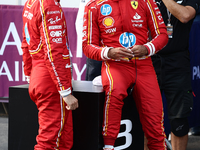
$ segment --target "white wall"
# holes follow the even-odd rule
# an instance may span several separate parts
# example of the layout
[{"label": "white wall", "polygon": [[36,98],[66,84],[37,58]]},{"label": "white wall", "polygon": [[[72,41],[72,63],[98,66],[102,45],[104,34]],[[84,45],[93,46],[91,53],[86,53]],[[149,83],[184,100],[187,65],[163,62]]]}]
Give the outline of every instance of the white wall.
[{"label": "white wall", "polygon": [[[61,6],[64,7],[78,8],[79,6],[79,4],[80,0],[60,0]],[[27,0],[0,0],[0,5],[24,5],[26,1]]]},{"label": "white wall", "polygon": [[18,0],[0,0],[0,5],[3,5],[1,4],[6,5],[17,5],[18,4]]},{"label": "white wall", "polygon": [[60,0],[60,3],[62,7],[71,7],[72,8],[77,7],[78,9],[80,1],[81,0]]}]

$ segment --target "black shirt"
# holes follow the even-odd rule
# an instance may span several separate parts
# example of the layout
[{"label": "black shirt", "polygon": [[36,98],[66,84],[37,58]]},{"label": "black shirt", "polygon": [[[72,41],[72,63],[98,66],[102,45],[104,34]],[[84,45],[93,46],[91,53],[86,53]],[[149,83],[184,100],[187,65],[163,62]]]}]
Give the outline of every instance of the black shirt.
[{"label": "black shirt", "polygon": [[[189,43],[189,35],[193,20],[193,19],[191,20],[187,23],[182,23],[172,15],[171,16],[171,24],[173,27],[173,38],[169,38],[168,44],[160,51],[159,50],[158,54],[163,55],[168,55],[178,52],[184,51],[188,51]],[[200,0],[174,0],[178,3],[184,6],[190,6],[194,8],[197,11],[200,4]],[[161,12],[164,21],[166,26],[167,26],[168,22],[168,16],[167,9],[162,1],[163,0],[156,0],[156,2]]]}]

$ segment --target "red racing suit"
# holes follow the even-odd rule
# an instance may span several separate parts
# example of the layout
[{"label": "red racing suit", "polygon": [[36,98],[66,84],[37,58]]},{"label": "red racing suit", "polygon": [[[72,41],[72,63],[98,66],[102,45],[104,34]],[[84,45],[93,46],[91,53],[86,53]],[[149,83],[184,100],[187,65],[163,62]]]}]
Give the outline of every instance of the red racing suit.
[{"label": "red racing suit", "polygon": [[25,4],[23,12],[23,39],[22,44],[24,67],[24,71],[26,76],[30,76],[29,94],[31,98],[36,104],[39,111],[38,115],[39,121],[39,133],[37,137],[37,145],[35,145],[35,149],[39,150],[44,149],[49,149],[70,150],[72,146],[73,142],[72,112],[66,109],[66,104],[63,100],[62,97],[67,95],[71,93],[71,68],[69,52],[68,46],[67,35],[67,29],[66,24],[65,17],[60,5],[59,0],[28,0]]},{"label": "red racing suit", "polygon": [[[163,113],[162,100],[155,73],[150,56],[162,49],[168,43],[168,38],[165,25],[160,12],[154,0],[93,0],[88,3],[85,8],[83,32],[83,52],[88,57],[99,61],[103,61],[101,73],[102,77],[102,82],[106,95],[104,110],[103,135],[105,145],[114,145],[116,139],[119,132],[120,127],[121,113],[123,105],[123,100],[127,95],[127,89],[135,83],[134,89],[132,93],[140,116],[140,120],[142,124],[143,130],[148,140],[148,146],[150,150],[162,150],[166,149],[165,140],[165,136],[163,124]],[[148,56],[140,58],[134,58],[128,62],[109,59],[107,53],[111,47],[122,47],[129,48],[135,45],[144,45],[148,50]],[[151,33],[152,41],[149,40],[149,34]]]}]

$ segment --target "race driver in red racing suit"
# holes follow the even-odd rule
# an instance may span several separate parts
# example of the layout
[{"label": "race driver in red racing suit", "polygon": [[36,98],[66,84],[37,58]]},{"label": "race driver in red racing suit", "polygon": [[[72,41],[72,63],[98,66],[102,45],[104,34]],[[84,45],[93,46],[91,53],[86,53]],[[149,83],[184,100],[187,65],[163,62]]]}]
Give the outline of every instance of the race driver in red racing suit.
[{"label": "race driver in red racing suit", "polygon": [[[164,128],[163,125],[163,109],[161,96],[155,73],[150,56],[162,49],[168,43],[168,38],[165,25],[160,12],[154,0],[92,0],[85,6],[83,33],[84,34],[83,41],[83,53],[89,58],[102,61],[102,71],[101,69],[102,82],[106,95],[104,110],[103,134],[105,150],[112,150],[120,128],[121,115],[123,104],[123,99],[128,96],[127,89],[135,84],[132,94],[136,103],[142,125],[143,130],[148,140],[148,146],[150,150],[162,150],[166,149]],[[149,29],[153,40],[149,41]]]},{"label": "race driver in red racing suit", "polygon": [[67,36],[67,30],[65,18],[59,2],[59,0],[28,0],[25,4],[23,12],[23,39],[22,44],[24,67],[24,71],[27,78],[30,76],[29,94],[32,100],[34,101],[38,108],[39,130],[38,136],[36,137],[37,143],[34,148],[36,150],[52,149],[61,150],[70,150],[72,146],[73,142],[72,110],[76,109],[78,106],[78,102],[76,98],[71,95],[72,88],[71,87],[71,68],[69,52],[67,47],[68,43],[66,36]]}]

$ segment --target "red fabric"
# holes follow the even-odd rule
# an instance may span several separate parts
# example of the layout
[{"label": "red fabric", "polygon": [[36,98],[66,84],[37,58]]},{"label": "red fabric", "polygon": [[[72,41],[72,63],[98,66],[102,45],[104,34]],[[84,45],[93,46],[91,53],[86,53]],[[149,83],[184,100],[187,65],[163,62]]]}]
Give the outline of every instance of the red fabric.
[{"label": "red fabric", "polygon": [[52,79],[49,74],[48,70],[45,66],[45,62],[43,62],[43,64],[40,60],[39,62],[34,62],[33,68],[31,76],[31,81],[29,87],[29,93],[31,98],[36,104],[39,111],[38,115],[39,121],[39,133],[36,139],[37,141],[37,145],[35,146],[35,150],[52,149],[54,149],[54,147],[58,148],[60,150],[70,150],[72,146],[73,142],[73,133],[72,116],[72,112],[65,109],[66,105],[62,99],[55,86]]},{"label": "red fabric", "polygon": [[66,104],[63,100],[59,92],[62,91],[65,95],[66,93],[71,94],[71,67],[70,60],[69,51],[67,47],[68,43],[66,36],[67,36],[67,28],[64,14],[59,3],[53,0],[28,0],[24,6],[23,15],[23,36],[22,47],[23,53],[24,69],[25,75],[31,76],[30,77],[29,93],[31,98],[36,104],[39,111],[38,115],[39,121],[39,132],[37,138],[37,145],[35,146],[35,150],[52,149],[66,150],[70,150],[72,146],[73,142],[73,136],[72,115],[71,111],[66,110]]},{"label": "red fabric", "polygon": [[[163,48],[167,44],[168,38],[165,25],[159,10],[156,4],[153,0],[140,0],[131,2],[130,0],[123,0],[115,1],[111,0],[105,1],[93,1],[89,2],[85,8],[83,35],[84,33],[83,42],[83,51],[88,58],[104,61],[102,65],[102,82],[106,95],[104,110],[104,118],[103,129],[104,145],[113,145],[119,132],[120,127],[121,113],[123,105],[123,100],[127,95],[127,89],[133,85],[136,79],[136,84],[134,88],[133,94],[139,113],[144,132],[149,142],[148,145],[151,150],[166,150],[165,140],[165,136],[163,124],[163,112],[162,101],[160,92],[152,62],[150,57],[147,58],[137,59],[135,65],[135,59],[128,62],[109,60],[104,54],[106,47],[123,47],[128,48],[137,45],[143,45],[147,47],[149,54],[147,55],[152,55]],[[152,40],[149,43],[149,29],[151,33]],[[131,38],[135,36],[135,44]]]},{"label": "red fabric", "polygon": [[[133,96],[140,116],[140,120],[142,124],[144,132],[149,142],[148,145],[151,150],[160,150],[165,149],[165,136],[163,124],[163,111],[161,94],[159,88],[157,81],[156,76],[152,63],[151,58],[148,58],[144,60],[136,60],[136,64],[135,63],[135,59],[128,63],[117,62],[109,61],[103,63],[102,68],[102,80],[104,88],[106,95],[106,99],[104,113],[104,122],[103,126],[104,144],[109,145],[113,145],[117,137],[120,128],[121,114],[122,108],[124,103],[123,99],[127,97],[127,89],[133,85],[136,81],[133,92]],[[136,75],[135,64],[137,65],[137,78]]]},{"label": "red fabric", "polygon": [[67,40],[66,38],[67,34],[66,23],[64,15],[59,3],[57,3],[53,0],[46,0],[42,1],[38,0],[31,1],[29,0],[25,5],[23,12],[23,23],[24,21],[23,30],[23,36],[22,47],[23,53],[24,69],[25,75],[30,76],[31,64],[31,59],[38,60],[45,60],[46,67],[47,67],[53,80],[55,85],[57,86],[57,90],[60,91],[65,90],[71,88],[71,72],[70,68],[65,70],[65,65],[71,65],[66,63],[66,59],[69,59],[69,52],[66,46]]},{"label": "red fabric", "polygon": [[[83,51],[86,56],[92,59],[99,60],[106,60],[102,56],[102,52],[103,47],[122,47],[119,40],[121,34],[127,32],[134,34],[136,38],[136,43],[130,47],[136,45],[145,45],[148,50],[150,56],[162,49],[168,42],[168,38],[165,25],[160,12],[156,4],[153,0],[148,0],[144,1],[142,0],[138,0],[138,6],[135,10],[131,5],[131,0],[122,0],[118,2],[110,0],[107,1],[90,1],[88,5],[85,8],[84,18],[85,18],[84,22],[83,35],[84,33],[83,42]],[[101,11],[103,4],[108,4],[111,6],[112,10],[111,14],[107,15],[102,15]],[[152,39],[150,44],[149,42],[149,29],[151,31],[151,35]],[[106,18],[110,18],[105,24]]]}]

